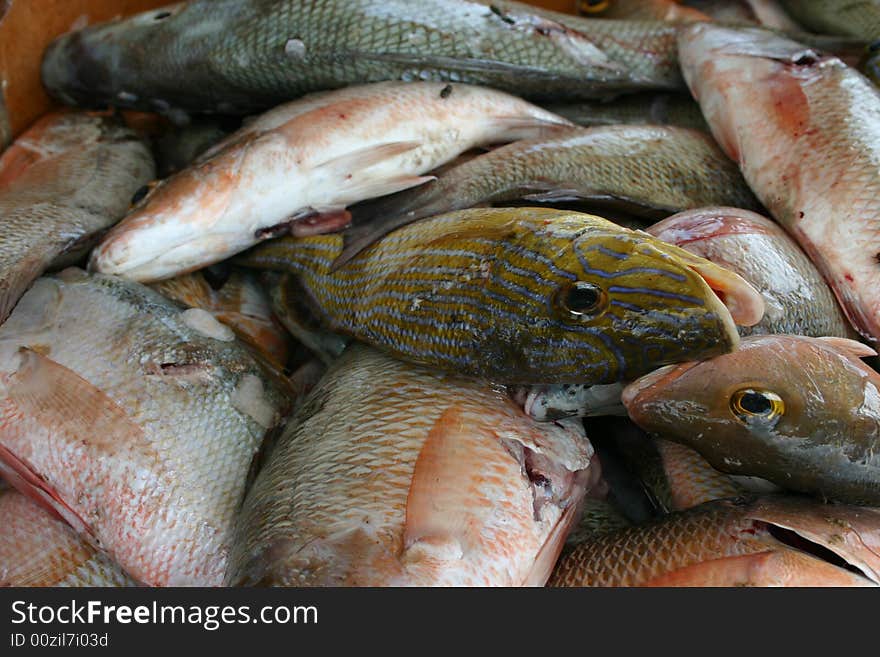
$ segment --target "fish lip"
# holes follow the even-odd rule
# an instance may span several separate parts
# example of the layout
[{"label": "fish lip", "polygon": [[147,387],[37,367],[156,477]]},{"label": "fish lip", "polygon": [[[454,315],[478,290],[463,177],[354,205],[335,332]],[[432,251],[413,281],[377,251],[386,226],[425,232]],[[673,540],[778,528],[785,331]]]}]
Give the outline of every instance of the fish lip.
[{"label": "fish lip", "polygon": [[726,308],[734,325],[732,330],[736,332],[736,325],[748,327],[758,324],[763,318],[765,311],[765,302],[763,296],[747,281],[736,273],[707,261],[704,263],[687,263],[688,267],[696,273],[701,276],[720,303]]},{"label": "fish lip", "polygon": [[636,408],[639,401],[645,397],[645,392],[662,389],[667,383],[678,379],[686,372],[700,364],[699,360],[663,366],[635,380],[625,387],[621,396],[621,400],[629,415],[634,419],[638,414]]}]

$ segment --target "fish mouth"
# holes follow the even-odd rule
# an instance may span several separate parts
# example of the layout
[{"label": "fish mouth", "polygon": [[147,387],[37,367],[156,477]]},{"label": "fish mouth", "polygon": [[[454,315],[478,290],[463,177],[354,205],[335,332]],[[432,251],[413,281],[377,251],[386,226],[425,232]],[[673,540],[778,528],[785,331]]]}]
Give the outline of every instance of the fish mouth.
[{"label": "fish mouth", "polygon": [[684,362],[661,367],[654,371],[639,378],[625,387],[621,396],[621,400],[631,418],[637,421],[638,409],[647,397],[652,397],[656,392],[661,391],[677,380],[688,371],[698,365],[698,361]]},{"label": "fish mouth", "polygon": [[684,263],[702,278],[719,301],[726,307],[732,320],[735,325],[747,327],[753,326],[760,322],[765,312],[765,302],[761,294],[749,283],[739,275],[709,261],[692,256],[693,260]]}]

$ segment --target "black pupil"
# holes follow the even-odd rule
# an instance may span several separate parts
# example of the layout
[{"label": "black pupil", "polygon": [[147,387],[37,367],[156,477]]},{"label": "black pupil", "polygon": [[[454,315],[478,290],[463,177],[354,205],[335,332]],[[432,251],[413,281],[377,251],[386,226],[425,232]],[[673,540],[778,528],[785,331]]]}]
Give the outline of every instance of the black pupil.
[{"label": "black pupil", "polygon": [[133,196],[131,202],[132,205],[135,205],[145,198],[151,188],[147,185],[144,185],[137,190]]},{"label": "black pupil", "polygon": [[574,312],[583,312],[588,311],[594,308],[598,302],[599,298],[599,294],[597,290],[591,287],[575,287],[569,290],[566,302],[567,308]]},{"label": "black pupil", "polygon": [[762,394],[754,392],[749,392],[744,394],[740,402],[741,407],[745,410],[756,415],[761,415],[765,414],[771,410],[772,406],[771,402]]}]

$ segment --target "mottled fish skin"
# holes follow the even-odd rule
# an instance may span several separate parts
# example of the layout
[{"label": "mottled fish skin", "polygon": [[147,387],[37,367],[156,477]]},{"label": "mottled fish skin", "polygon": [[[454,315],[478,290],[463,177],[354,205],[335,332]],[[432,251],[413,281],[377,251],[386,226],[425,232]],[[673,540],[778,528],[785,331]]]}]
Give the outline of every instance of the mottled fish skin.
[{"label": "mottled fish skin", "polygon": [[315,586],[393,586],[410,585],[503,586],[542,585],[551,571],[570,527],[577,521],[581,498],[597,478],[590,465],[593,451],[580,423],[538,424],[525,417],[500,389],[480,381],[405,364],[363,345],[355,345],[341,356],[290,421],[247,496],[236,525],[236,536],[227,582],[231,585]]},{"label": "mottled fish skin", "polygon": [[[570,553],[562,557],[548,582],[549,586],[766,586],[873,586],[878,582],[862,569],[863,576],[791,547],[773,537],[769,529],[774,514],[767,514],[763,501],[738,498],[709,502],[682,512],[677,512],[642,525],[600,535],[579,545]],[[817,518],[828,515],[845,517],[849,513],[861,513],[869,517],[871,535],[880,531],[880,514],[876,518],[856,507],[833,507],[817,503],[802,508],[800,501],[782,498],[771,501],[772,506],[787,510],[785,527],[797,533],[801,524],[806,525],[808,539],[830,550],[850,565],[862,566],[865,556],[873,560],[869,546],[850,547],[850,542],[859,538],[859,529],[841,523],[839,529],[849,540],[835,542],[810,531]]]},{"label": "mottled fish skin", "polygon": [[86,542],[61,520],[52,517],[46,509],[16,491],[0,491],[0,587],[14,586],[23,587],[112,587],[135,586],[136,582],[129,577],[111,560]]},{"label": "mottled fish skin", "polygon": [[154,165],[148,147],[131,131],[109,118],[73,112],[51,114],[43,118],[22,135],[0,158],[0,215],[3,219],[3,230],[0,236],[0,323],[5,319],[28,286],[47,269],[73,263],[97,240],[100,234],[119,220],[128,209],[134,192],[154,176]]},{"label": "mottled fish skin", "polygon": [[[611,383],[631,378],[665,363],[730,351],[739,342],[733,321],[759,321],[761,297],[741,278],[673,246],[591,215],[536,208],[465,210],[426,219],[398,229],[336,271],[330,267],[342,249],[342,235],[283,238],[256,247],[238,260],[243,265],[296,273],[316,313],[329,329],[358,338],[405,360],[490,379],[505,384],[568,383]],[[726,307],[705,282],[725,291]]]},{"label": "mottled fish skin", "polygon": [[825,280],[794,240],[778,225],[765,217],[744,209],[717,207],[685,211],[649,227],[645,231],[664,241],[674,244],[739,274],[756,288],[764,298],[765,312],[762,320],[752,327],[739,327],[740,336],[756,334],[792,334],[816,337],[831,336],[855,338],[855,333]]},{"label": "mottled fish skin", "polygon": [[871,341],[880,338],[880,242],[880,176],[880,93],[867,79],[835,58],[821,55],[798,43],[749,29],[734,30],[705,23],[684,27],[679,41],[683,72],[721,147],[741,165],[745,179],[772,215],[797,241],[829,283],[853,324]]},{"label": "mottled fish skin", "polygon": [[367,246],[397,227],[424,217],[489,203],[501,203],[517,199],[557,201],[564,200],[604,201],[623,205],[631,212],[658,218],[685,209],[721,203],[756,208],[760,205],[743,179],[737,167],[718,147],[706,133],[676,127],[634,125],[574,129],[550,138],[518,141],[470,160],[419,187],[351,209],[354,226],[346,231],[346,249],[338,262],[343,263]]},{"label": "mottled fish skin", "polygon": [[637,20],[679,22],[688,22],[710,20],[709,16],[698,10],[678,3],[674,0],[611,0],[599,3],[588,0],[581,0],[578,4],[579,13],[594,18],[603,18],[627,20]]},{"label": "mottled fish skin", "polygon": [[183,309],[143,285],[69,268],[56,276],[38,279],[0,329],[0,470],[13,484],[54,509],[85,538],[102,549],[134,578],[147,585],[220,585],[225,571],[234,514],[242,501],[248,471],[268,431],[278,424],[291,402],[282,378],[264,368],[227,328],[202,309]]},{"label": "mottled fish skin", "polygon": [[546,136],[571,123],[512,95],[491,89],[459,84],[386,82],[315,94],[277,107],[255,119],[206,152],[192,166],[157,185],[124,220],[109,233],[91,255],[90,266],[93,270],[148,282],[188,272],[219,261],[244,250],[262,240],[292,231],[296,236],[336,231],[348,224],[347,205],[424,183],[431,178],[421,175],[480,145]]},{"label": "mottled fish skin", "polygon": [[627,124],[643,124],[670,125],[709,132],[709,128],[704,119],[698,104],[689,95],[678,93],[645,93],[632,94],[605,101],[588,101],[546,104],[547,109],[579,125],[587,127]]},{"label": "mottled fish skin", "polygon": [[290,341],[284,328],[273,315],[270,299],[254,273],[246,270],[234,270],[218,288],[213,287],[202,272],[195,272],[155,283],[150,286],[167,298],[191,308],[200,308],[209,312],[218,320],[233,329],[239,338],[258,351],[280,370],[285,366],[290,350]]},{"label": "mottled fish skin", "polygon": [[880,504],[880,375],[859,359],[875,353],[861,343],[841,338],[813,338],[797,336],[769,335],[743,338],[738,351],[698,363],[685,363],[661,369],[628,385],[622,398],[631,418],[647,431],[694,448],[716,468],[727,473],[761,477],[787,489],[813,494],[822,498],[862,504]]},{"label": "mottled fish skin", "polygon": [[813,32],[857,37],[872,41],[880,37],[880,0],[850,0],[843,2],[832,0],[777,0],[791,16],[804,26]]},{"label": "mottled fish skin", "polygon": [[431,2],[390,0],[202,0],[158,9],[115,22],[92,26],[61,37],[47,49],[42,66],[43,85],[66,104],[109,104],[177,115],[183,112],[251,113],[310,92],[385,80],[456,82],[485,85],[532,97],[601,97],[639,89],[679,89],[683,87],[675,56],[675,25],[659,22],[589,20],[510,1],[435,0]]}]

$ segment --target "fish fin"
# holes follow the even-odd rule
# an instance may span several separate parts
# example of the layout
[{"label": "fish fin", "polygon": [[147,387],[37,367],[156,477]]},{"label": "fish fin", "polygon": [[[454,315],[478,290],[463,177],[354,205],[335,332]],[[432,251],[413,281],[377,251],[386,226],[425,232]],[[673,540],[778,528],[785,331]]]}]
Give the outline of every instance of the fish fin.
[{"label": "fish fin", "polygon": [[433,559],[458,559],[476,542],[478,529],[471,525],[474,519],[469,504],[473,484],[471,473],[462,466],[462,452],[468,450],[468,424],[455,408],[450,408],[439,417],[430,431],[416,461],[406,503],[406,517],[403,536],[405,552],[409,558],[427,553]]},{"label": "fish fin", "polygon": [[22,363],[7,383],[7,399],[25,416],[39,417],[41,424],[52,431],[52,439],[90,446],[105,455],[115,455],[124,449],[134,450],[155,456],[140,426],[133,422],[126,411],[102,391],[69,369],[34,350],[23,348],[19,352]]},{"label": "fish fin", "polygon": [[855,359],[859,359],[878,355],[876,351],[868,345],[852,339],[830,336],[826,336],[818,338],[836,351]]},{"label": "fish fin", "polygon": [[581,504],[571,504],[565,509],[538,552],[530,569],[523,581],[522,586],[535,587],[544,586],[549,578],[563,548],[567,537],[575,523],[580,518]]},{"label": "fish fin", "polygon": [[405,141],[389,142],[356,149],[317,164],[314,168],[324,168],[331,169],[338,173],[345,174],[369,168],[390,159],[421,147],[425,144],[421,141]]},{"label": "fish fin", "polygon": [[356,195],[361,198],[374,198],[388,195],[421,185],[431,181],[435,180],[435,176],[418,176],[400,175],[402,176],[389,177],[367,181],[362,184],[349,187],[346,188],[346,194]]},{"label": "fish fin", "polygon": [[562,118],[554,119],[526,116],[495,116],[487,117],[487,121],[491,124],[496,134],[496,140],[505,142],[536,138],[571,129],[575,125]]},{"label": "fish fin", "polygon": [[74,510],[69,507],[55,489],[31,467],[0,443],[0,473],[12,486],[46,510],[54,517],[67,523],[79,533],[92,534],[91,528]]}]

